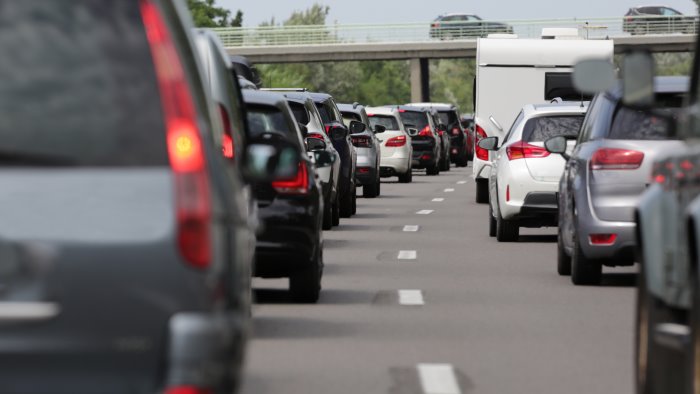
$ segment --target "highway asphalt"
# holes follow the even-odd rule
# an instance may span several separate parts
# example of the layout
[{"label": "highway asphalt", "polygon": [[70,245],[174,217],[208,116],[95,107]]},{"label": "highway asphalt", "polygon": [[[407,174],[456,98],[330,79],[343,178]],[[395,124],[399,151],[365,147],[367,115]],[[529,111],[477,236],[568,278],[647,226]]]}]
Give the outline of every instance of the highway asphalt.
[{"label": "highway asphalt", "polygon": [[499,243],[487,233],[488,206],[475,204],[471,168],[455,168],[436,177],[414,172],[413,184],[399,184],[395,178],[384,179],[379,199],[358,198],[358,214],[325,234],[325,268],[321,298],[317,305],[292,304],[286,292],[287,280],[254,280],[257,301],[253,311],[253,337],[249,344],[242,394],[428,394],[581,393],[590,394],[631,393],[633,389],[633,338],[635,269],[606,269],[602,287],[574,287],[568,278],[556,274],[556,229],[522,229],[519,243]]}]

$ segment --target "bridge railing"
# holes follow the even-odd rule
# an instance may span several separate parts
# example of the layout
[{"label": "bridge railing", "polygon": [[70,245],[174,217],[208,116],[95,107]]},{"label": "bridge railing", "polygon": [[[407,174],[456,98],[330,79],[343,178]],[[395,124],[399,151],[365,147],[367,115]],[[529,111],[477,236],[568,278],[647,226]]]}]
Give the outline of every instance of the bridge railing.
[{"label": "bridge railing", "polygon": [[513,33],[522,38],[539,38],[543,28],[577,28],[579,36],[586,38],[599,38],[649,34],[698,34],[698,16],[668,17],[645,17],[591,18],[535,20],[491,21],[465,22],[426,22],[402,24],[387,24],[377,25],[365,24],[293,26],[270,26],[235,28],[222,28],[212,29],[219,35],[225,47],[284,46],[341,44],[419,42],[458,39],[473,39],[493,33]]}]

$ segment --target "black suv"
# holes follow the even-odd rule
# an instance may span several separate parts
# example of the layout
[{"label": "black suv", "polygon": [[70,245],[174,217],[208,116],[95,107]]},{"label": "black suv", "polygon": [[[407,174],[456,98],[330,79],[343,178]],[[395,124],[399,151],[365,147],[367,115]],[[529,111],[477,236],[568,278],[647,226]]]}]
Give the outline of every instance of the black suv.
[{"label": "black suv", "polygon": [[658,34],[677,33],[696,34],[698,25],[698,16],[686,16],[672,8],[664,6],[641,6],[630,8],[623,19],[623,31],[633,35],[648,34]]},{"label": "black suv", "polygon": [[430,37],[443,40],[449,39],[468,38],[486,37],[490,34],[496,33],[513,34],[513,27],[504,23],[487,21],[483,21],[479,16],[471,14],[449,14],[439,16],[430,24]]},{"label": "black suv", "polygon": [[427,175],[438,175],[441,169],[443,155],[442,150],[442,140],[438,130],[438,126],[430,108],[405,105],[398,106],[400,117],[406,128],[408,133],[411,137],[411,142],[413,150],[412,164],[412,168],[417,169],[426,169]]}]

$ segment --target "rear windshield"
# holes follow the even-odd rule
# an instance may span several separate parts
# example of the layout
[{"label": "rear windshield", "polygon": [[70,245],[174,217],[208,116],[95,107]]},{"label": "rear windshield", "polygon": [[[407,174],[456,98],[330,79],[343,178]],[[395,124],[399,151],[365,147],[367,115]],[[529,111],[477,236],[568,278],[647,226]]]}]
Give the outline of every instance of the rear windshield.
[{"label": "rear windshield", "polygon": [[305,125],[309,123],[310,119],[307,111],[304,105],[296,102],[288,102],[289,105],[297,122]]},{"label": "rear windshield", "polygon": [[266,133],[280,134],[289,137],[294,140],[293,132],[290,128],[282,112],[277,107],[258,105],[248,105],[247,110],[247,118],[249,125],[251,135],[256,137]]},{"label": "rear windshield", "polygon": [[398,122],[396,118],[392,116],[380,115],[369,115],[370,124],[373,129],[378,125],[384,126],[388,130],[400,130]]},{"label": "rear windshield", "polygon": [[459,119],[457,115],[454,111],[446,111],[442,112],[438,112],[441,122],[449,127],[453,127],[455,125],[459,122]]},{"label": "rear windshield", "polygon": [[545,100],[548,101],[559,98],[565,101],[569,101],[590,100],[593,96],[581,94],[573,85],[572,73],[550,72],[552,73],[545,73],[545,93],[544,91]]},{"label": "rear windshield", "polygon": [[[612,139],[631,140],[665,140],[669,138],[669,121],[661,117],[650,114],[647,112],[624,107],[619,107],[614,115],[608,138]],[[685,94],[677,93],[679,94],[669,94],[657,95],[657,101],[660,111],[664,112],[671,117],[677,109],[681,107],[684,101]]]},{"label": "rear windshield", "polygon": [[543,116],[529,119],[524,126],[522,139],[526,142],[542,142],[552,137],[559,136],[575,139],[578,135],[584,118],[583,114],[579,115],[553,116]]},{"label": "rear windshield", "polygon": [[4,54],[0,63],[0,165],[83,166],[148,166],[167,165],[168,161],[159,93],[150,52],[137,1],[98,2],[90,0],[66,1],[4,1],[0,3],[0,52]]},{"label": "rear windshield", "polygon": [[407,111],[403,112],[400,112],[400,114],[402,121],[407,128],[415,128],[419,130],[423,129],[429,125],[427,114],[424,112],[420,112]]}]

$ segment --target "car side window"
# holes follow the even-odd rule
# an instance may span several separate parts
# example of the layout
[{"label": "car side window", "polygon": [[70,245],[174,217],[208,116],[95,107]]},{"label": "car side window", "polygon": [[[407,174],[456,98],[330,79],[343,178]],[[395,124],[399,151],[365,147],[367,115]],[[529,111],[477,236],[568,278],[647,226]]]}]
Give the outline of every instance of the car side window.
[{"label": "car side window", "polygon": [[333,99],[332,99],[328,101],[327,105],[331,106],[330,107],[331,112],[335,118],[336,122],[342,123],[343,119],[342,115],[338,109],[337,105],[334,101]]},{"label": "car side window", "polygon": [[593,119],[597,110],[599,106],[600,99],[600,95],[596,95],[593,99],[589,106],[589,108],[583,121],[581,129],[576,144],[580,144],[589,140],[592,133],[593,124]]}]

